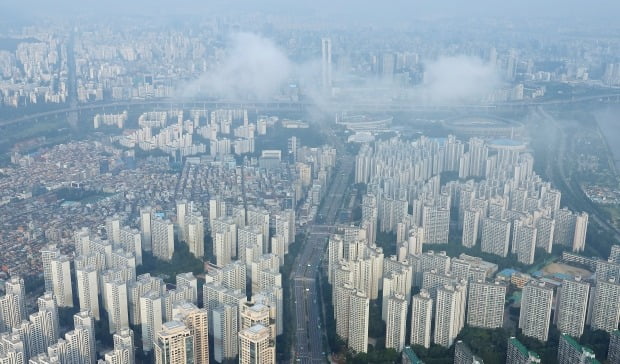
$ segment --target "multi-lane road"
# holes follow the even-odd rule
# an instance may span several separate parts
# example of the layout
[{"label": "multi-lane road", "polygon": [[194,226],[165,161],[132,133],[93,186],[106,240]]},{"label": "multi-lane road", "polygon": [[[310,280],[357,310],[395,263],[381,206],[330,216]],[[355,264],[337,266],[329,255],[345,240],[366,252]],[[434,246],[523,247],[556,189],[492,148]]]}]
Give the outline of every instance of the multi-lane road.
[{"label": "multi-lane road", "polygon": [[296,316],[295,349],[294,361],[302,363],[325,363],[328,359],[323,347],[324,329],[319,312],[321,295],[318,289],[317,283],[321,261],[324,255],[329,235],[334,231],[333,225],[336,220],[347,187],[354,167],[354,160],[352,156],[346,155],[339,160],[339,168],[335,169],[336,175],[324,198],[324,202],[317,214],[325,224],[313,224],[308,227],[308,237],[301,253],[295,262],[295,267],[291,274],[294,291],[294,300]]}]

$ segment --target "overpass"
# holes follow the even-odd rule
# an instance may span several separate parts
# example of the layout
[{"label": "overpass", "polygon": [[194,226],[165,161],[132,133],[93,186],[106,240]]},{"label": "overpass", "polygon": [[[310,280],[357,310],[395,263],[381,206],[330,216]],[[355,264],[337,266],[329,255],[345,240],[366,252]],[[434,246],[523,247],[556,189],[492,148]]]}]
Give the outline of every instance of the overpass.
[{"label": "overpass", "polygon": [[258,112],[303,112],[307,110],[316,110],[331,113],[341,111],[353,111],[363,113],[376,113],[425,112],[444,111],[448,110],[480,112],[489,111],[509,111],[538,106],[596,102],[607,103],[620,103],[620,93],[587,96],[557,100],[501,103],[491,104],[465,105],[416,104],[412,102],[404,101],[367,102],[359,101],[338,102],[334,101],[319,105],[312,101],[251,101],[229,100],[161,99],[135,100],[85,104],[70,103],[68,107],[43,112],[35,113],[12,119],[0,121],[0,127],[4,127],[17,124],[39,121],[63,117],[74,118],[76,113],[81,117],[86,114],[91,115],[97,113],[119,113],[125,110],[132,111],[140,111],[180,109],[246,109]]}]

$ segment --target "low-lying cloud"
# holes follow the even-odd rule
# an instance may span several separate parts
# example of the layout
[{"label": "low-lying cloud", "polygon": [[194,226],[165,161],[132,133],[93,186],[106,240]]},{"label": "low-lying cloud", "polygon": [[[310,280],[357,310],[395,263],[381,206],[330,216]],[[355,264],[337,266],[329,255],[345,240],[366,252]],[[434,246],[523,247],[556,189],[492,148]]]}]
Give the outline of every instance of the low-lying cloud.
[{"label": "low-lying cloud", "polygon": [[213,69],[209,70],[198,79],[183,87],[180,94],[185,97],[208,96],[231,99],[253,99],[262,100],[267,99],[277,94],[281,86],[289,80],[293,68],[292,63],[281,49],[272,40],[250,33],[237,33],[230,38],[230,46],[226,48],[224,57]]},{"label": "low-lying cloud", "polygon": [[464,56],[456,56],[454,57],[442,57],[435,61],[426,64],[423,88],[426,100],[432,103],[440,103],[444,104],[472,102],[479,101],[486,97],[501,85],[501,79],[497,70],[493,65],[486,63],[479,58]]},{"label": "low-lying cloud", "polygon": [[[303,84],[303,93],[308,99],[312,100],[322,109],[332,104],[320,84],[320,59],[311,60],[303,64],[293,62],[287,57],[286,53],[271,40],[252,33],[238,33],[230,37],[229,43],[218,63],[196,80],[180,86],[178,95],[184,98],[193,97],[212,97],[224,99],[245,100],[268,100],[280,95],[282,88],[292,81]],[[440,58],[425,64],[425,75],[423,84],[410,88],[408,93],[412,102],[439,104],[479,103],[501,85],[501,79],[495,67],[478,58],[463,56],[440,57]],[[404,87],[392,81],[371,76],[364,80],[362,90],[381,90],[381,94],[389,99],[393,95],[400,94]],[[338,97],[341,102],[348,98],[365,97],[352,93],[346,92]],[[349,80],[351,75],[341,74],[334,70],[334,79]],[[343,85],[346,90],[350,87]]]}]

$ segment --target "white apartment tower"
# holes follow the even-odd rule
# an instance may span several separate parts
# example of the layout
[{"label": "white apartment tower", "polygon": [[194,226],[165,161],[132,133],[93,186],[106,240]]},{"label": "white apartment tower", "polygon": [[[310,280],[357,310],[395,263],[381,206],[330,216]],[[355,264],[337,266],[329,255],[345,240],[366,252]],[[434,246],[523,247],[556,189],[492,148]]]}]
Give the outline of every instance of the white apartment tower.
[{"label": "white apartment tower", "polygon": [[275,347],[271,338],[269,329],[259,324],[242,330],[238,333],[239,341],[239,364],[275,364]]},{"label": "white apartment tower", "polygon": [[546,286],[544,282],[530,281],[524,286],[522,296],[519,320],[519,328],[522,329],[523,335],[535,338],[541,341],[546,342],[548,338],[549,328],[553,298],[553,289]]},{"label": "white apartment tower", "polygon": [[164,261],[168,261],[172,258],[174,251],[174,225],[168,220],[164,220],[159,218],[151,219],[152,248],[153,256]]},{"label": "white apartment tower", "polygon": [[431,336],[431,328],[433,308],[433,301],[429,294],[426,290],[422,289],[419,294],[412,297],[411,306],[411,335],[410,340],[411,344],[424,346],[426,348],[430,348]]},{"label": "white apartment tower", "polygon": [[510,231],[511,225],[509,221],[491,218],[483,218],[482,229],[481,250],[484,252],[494,254],[502,257],[506,257],[508,253],[509,247]]},{"label": "white apartment tower", "polygon": [[160,292],[156,291],[150,291],[140,296],[140,309],[142,333],[142,349],[146,352],[151,351],[154,347],[157,333],[160,331],[163,323],[162,320],[163,315],[162,308],[162,298]]},{"label": "white apartment tower", "polygon": [[185,302],[176,304],[173,309],[173,315],[176,321],[183,322],[194,338],[194,364],[209,364],[209,359],[208,314],[206,310],[198,308],[193,304]]},{"label": "white apartment tower", "polygon": [[386,348],[394,348],[397,352],[401,352],[404,348],[405,344],[406,327],[407,309],[408,303],[404,295],[398,294],[392,294],[384,304],[387,304],[386,333],[386,340],[385,344]]},{"label": "white apartment tower", "polygon": [[597,286],[595,287],[591,321],[590,323],[592,330],[601,330],[611,332],[617,329],[620,321],[620,282],[616,279],[612,278],[608,280],[597,280]]},{"label": "white apartment tower", "polygon": [[467,312],[467,322],[468,326],[493,329],[502,327],[503,323],[504,306],[507,286],[500,282],[489,283],[482,281],[472,281],[469,285]]},{"label": "white apartment tower", "polygon": [[573,279],[566,279],[562,281],[562,285],[559,291],[558,301],[557,324],[558,329],[561,333],[565,333],[575,338],[579,338],[583,334],[588,306],[588,301],[590,289],[590,284],[581,280],[581,277],[576,277]]},{"label": "white apartment tower", "polygon": [[455,285],[446,285],[437,289],[437,295],[435,315],[435,323],[434,342],[439,345],[446,347],[450,347],[458,334],[463,327],[465,318],[466,291],[468,287],[464,284],[459,284]]},{"label": "white apartment tower", "polygon": [[190,331],[183,323],[176,321],[163,323],[161,330],[157,334],[155,345],[155,364],[185,364],[194,362],[194,339]]},{"label": "white apartment tower", "polygon": [[80,310],[89,310],[97,321],[100,319],[99,299],[98,300],[99,290],[99,279],[97,270],[93,265],[89,265],[83,268],[75,268],[77,289]]}]

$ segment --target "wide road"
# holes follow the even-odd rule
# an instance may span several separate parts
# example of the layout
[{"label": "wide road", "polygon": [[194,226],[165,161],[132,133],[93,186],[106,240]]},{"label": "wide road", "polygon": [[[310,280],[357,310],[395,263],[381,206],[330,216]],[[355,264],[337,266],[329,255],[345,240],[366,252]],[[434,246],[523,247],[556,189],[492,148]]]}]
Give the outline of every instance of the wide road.
[{"label": "wide road", "polygon": [[290,275],[293,282],[296,317],[296,326],[295,361],[303,363],[327,363],[327,357],[323,347],[323,330],[319,308],[320,293],[318,289],[317,282],[321,261],[324,255],[329,235],[334,231],[334,224],[354,167],[354,160],[352,156],[347,155],[339,158],[339,167],[334,170],[335,176],[324,198],[324,202],[317,214],[325,224],[312,223],[308,229],[309,235],[303,250],[296,260],[294,269]]},{"label": "wide road", "polygon": [[[234,100],[196,100],[164,98],[165,99],[155,99],[103,102],[82,104],[70,102],[69,106],[53,110],[25,115],[17,118],[0,121],[0,127],[73,115],[81,113],[119,113],[125,110],[187,108],[229,109],[234,108],[253,110],[260,112],[275,111],[285,111],[300,112],[318,106],[314,101],[272,101],[262,102]],[[420,104],[409,100],[405,101],[397,100],[382,102],[373,102],[368,100],[356,101],[335,101],[322,105],[321,109],[326,112],[351,111],[362,113],[426,112],[450,110],[480,112],[492,110],[510,110],[535,106],[570,104],[586,102],[605,102],[620,103],[620,93],[613,93],[555,100],[515,102],[505,103],[472,105],[434,104]]]}]

